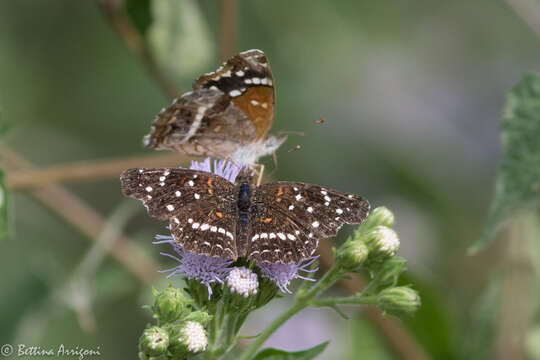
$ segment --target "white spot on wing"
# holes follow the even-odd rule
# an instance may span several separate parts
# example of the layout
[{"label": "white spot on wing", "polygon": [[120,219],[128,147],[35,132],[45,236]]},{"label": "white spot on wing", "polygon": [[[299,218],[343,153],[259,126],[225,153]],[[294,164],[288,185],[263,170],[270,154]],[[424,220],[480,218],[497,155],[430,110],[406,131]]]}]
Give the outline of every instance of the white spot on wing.
[{"label": "white spot on wing", "polygon": [[174,210],[174,206],[170,204],[165,207],[170,211],[173,211]]},{"label": "white spot on wing", "polygon": [[339,208],[337,210],[336,208],[336,213],[341,214],[343,213],[343,210]]},{"label": "white spot on wing", "polygon": [[295,197],[298,202],[300,199],[302,199],[302,196],[299,194],[298,193]]},{"label": "white spot on wing", "polygon": [[231,90],[229,93],[230,96],[232,97],[236,97],[241,95],[241,92],[240,91],[235,89],[236,90]]},{"label": "white spot on wing", "polygon": [[311,206],[307,208],[307,211],[311,213],[313,212],[313,208]]},{"label": "white spot on wing", "polygon": [[312,224],[312,227],[316,228],[320,226],[318,225],[320,225],[318,221],[314,221]]},{"label": "white spot on wing", "polygon": [[199,228],[200,224],[197,222],[192,224],[192,228],[195,229]]},{"label": "white spot on wing", "polygon": [[292,241],[296,239],[296,238],[295,236],[291,234],[287,234],[288,239]]},{"label": "white spot on wing", "polygon": [[210,225],[205,223],[205,224],[202,225],[200,229],[203,231],[205,231],[210,228]]},{"label": "white spot on wing", "polygon": [[181,196],[181,192],[180,191],[176,191],[175,194],[176,197],[180,197]]},{"label": "white spot on wing", "polygon": [[292,211],[294,209],[294,205],[291,205],[287,208]]},{"label": "white spot on wing", "polygon": [[150,192],[154,189],[150,186],[148,186],[144,189],[148,192]]},{"label": "white spot on wing", "polygon": [[285,240],[286,238],[285,234],[281,233],[276,234],[278,235],[278,236],[281,240]]},{"label": "white spot on wing", "polygon": [[195,200],[196,199],[200,199],[200,195],[196,193],[194,195]]}]

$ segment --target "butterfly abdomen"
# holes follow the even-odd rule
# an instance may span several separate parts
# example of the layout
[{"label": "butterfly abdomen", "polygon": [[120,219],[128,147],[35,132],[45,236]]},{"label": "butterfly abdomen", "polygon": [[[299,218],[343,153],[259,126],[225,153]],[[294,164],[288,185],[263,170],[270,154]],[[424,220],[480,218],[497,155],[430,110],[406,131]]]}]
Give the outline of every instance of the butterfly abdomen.
[{"label": "butterfly abdomen", "polygon": [[247,238],[249,215],[249,211],[251,204],[251,188],[248,182],[243,182],[239,184],[238,199],[237,198],[238,217],[237,244],[239,254],[244,254],[246,250],[247,246]]}]

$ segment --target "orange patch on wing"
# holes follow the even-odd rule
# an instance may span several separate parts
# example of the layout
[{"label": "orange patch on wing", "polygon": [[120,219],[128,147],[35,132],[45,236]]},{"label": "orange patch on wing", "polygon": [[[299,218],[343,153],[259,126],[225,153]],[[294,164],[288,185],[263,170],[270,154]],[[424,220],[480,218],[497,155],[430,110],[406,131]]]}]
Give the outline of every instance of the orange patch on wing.
[{"label": "orange patch on wing", "polygon": [[264,223],[268,223],[272,221],[272,218],[270,217],[263,220]]},{"label": "orange patch on wing", "polygon": [[277,194],[278,197],[284,193],[281,186],[280,188],[279,186]]},{"label": "orange patch on wing", "polygon": [[220,218],[224,217],[222,216],[224,215],[220,212],[216,212],[216,215]]},{"label": "orange patch on wing", "polygon": [[260,138],[266,135],[272,126],[274,118],[274,92],[273,87],[263,86],[254,86],[256,87],[251,87],[243,94],[233,99],[234,104],[237,106],[252,120],[256,130],[257,138]]}]

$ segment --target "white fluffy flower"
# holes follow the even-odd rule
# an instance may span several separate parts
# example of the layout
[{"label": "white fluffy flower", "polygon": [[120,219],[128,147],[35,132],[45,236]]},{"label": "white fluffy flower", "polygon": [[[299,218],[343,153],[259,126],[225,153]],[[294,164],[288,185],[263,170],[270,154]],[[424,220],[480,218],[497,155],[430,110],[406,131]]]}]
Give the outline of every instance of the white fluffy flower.
[{"label": "white fluffy flower", "polygon": [[248,269],[244,267],[236,267],[231,270],[227,278],[227,284],[231,291],[242,295],[246,298],[253,294],[256,294],[259,285],[257,277],[255,273]]},{"label": "white fluffy flower", "polygon": [[391,256],[395,255],[399,248],[400,242],[398,237],[395,231],[387,227],[383,226],[378,226],[375,231],[374,230],[377,239],[377,243],[379,250],[387,253]]},{"label": "white fluffy flower", "polygon": [[178,341],[182,343],[187,347],[188,351],[195,353],[203,351],[207,348],[208,340],[205,331],[203,327],[200,323],[193,321],[189,321],[181,328],[181,335]]}]

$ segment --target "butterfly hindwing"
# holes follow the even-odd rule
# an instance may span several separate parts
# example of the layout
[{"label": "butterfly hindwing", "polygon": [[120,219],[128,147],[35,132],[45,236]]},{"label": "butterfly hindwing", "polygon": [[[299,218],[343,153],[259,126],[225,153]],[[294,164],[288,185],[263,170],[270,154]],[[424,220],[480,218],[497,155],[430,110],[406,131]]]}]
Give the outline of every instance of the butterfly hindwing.
[{"label": "butterfly hindwing", "polygon": [[[200,76],[193,85],[194,91],[185,94],[175,101],[167,109],[163,109],[153,123],[151,132],[144,139],[144,146],[156,149],[171,149],[191,155],[222,157],[231,156],[240,160],[256,160],[257,156],[264,156],[274,151],[287,137],[267,136],[274,119],[275,94],[272,75],[266,54],[259,50],[248,50],[228,59],[217,71]],[[242,152],[238,153],[241,149],[246,149],[257,154],[247,156]]]},{"label": "butterfly hindwing", "polygon": [[236,259],[238,255],[236,244],[236,210],[234,201],[226,201],[219,204],[209,201],[200,206],[191,203],[186,210],[187,215],[184,217],[176,217],[170,220],[171,231],[176,243],[182,246],[186,250],[198,254],[204,254],[208,256],[213,256],[225,259]]},{"label": "butterfly hindwing", "polygon": [[[286,262],[295,261],[310,255],[318,245],[318,239],[331,237],[335,236],[343,224],[347,223],[351,224],[360,223],[368,216],[370,207],[368,201],[358,195],[342,192],[311,184],[288,182],[276,182],[274,183],[264,184],[257,188],[254,197],[254,204],[264,204],[263,216],[257,217],[252,225],[253,230],[248,237],[252,242],[252,251],[260,251],[254,256],[262,256],[262,251],[279,249],[285,249],[285,253],[278,252],[271,255],[266,251],[267,255],[272,258],[279,257],[279,261]],[[276,237],[273,246],[268,234],[263,236],[269,241],[262,241],[256,246],[252,240],[259,241],[262,234],[278,233],[278,231],[285,234],[286,239]]]}]

